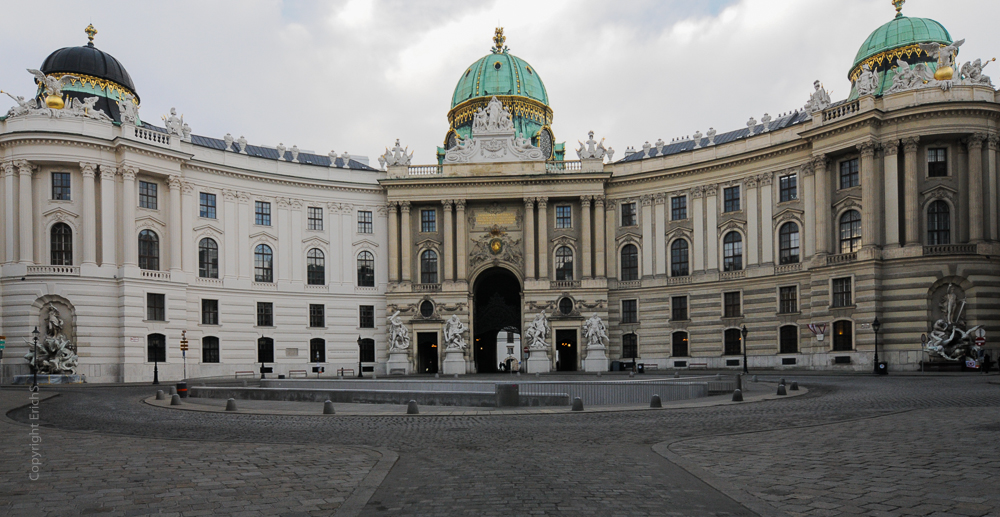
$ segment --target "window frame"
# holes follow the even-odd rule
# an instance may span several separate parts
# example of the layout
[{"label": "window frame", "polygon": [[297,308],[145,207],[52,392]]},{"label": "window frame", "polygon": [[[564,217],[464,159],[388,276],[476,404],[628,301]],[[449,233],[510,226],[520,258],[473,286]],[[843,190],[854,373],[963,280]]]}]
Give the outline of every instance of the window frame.
[{"label": "window frame", "polygon": [[[927,177],[948,177],[948,164],[947,147],[929,147],[926,149],[927,169]],[[934,159],[932,162],[932,153]]]},{"label": "window frame", "polygon": [[436,216],[436,209],[432,208],[425,208],[420,210],[421,224],[421,233],[437,233]]},{"label": "window frame", "polygon": [[[161,333],[151,333],[147,335],[147,363],[166,362],[166,336]],[[156,338],[157,345],[154,349],[154,338]]]},{"label": "window frame", "polygon": [[325,255],[324,251],[318,248],[310,248],[307,252],[306,258],[307,260],[307,285],[326,285],[325,268]]},{"label": "window frame", "polygon": [[622,359],[635,359],[639,357],[638,350],[638,335],[634,332],[622,334]]},{"label": "window frame", "polygon": [[[736,290],[738,291],[727,291],[722,293],[722,318],[739,318],[743,317],[742,302],[742,291]],[[735,312],[731,312],[731,309],[735,306]],[[735,295],[735,304],[733,302],[733,298]]]},{"label": "window frame", "polygon": [[[670,250],[670,277],[690,276],[690,245],[685,238],[677,238],[671,243]],[[678,245],[683,243],[683,260],[678,260],[680,252]]]},{"label": "window frame", "polygon": [[255,200],[254,224],[258,226],[271,226],[271,217],[272,213],[271,208],[271,202],[265,201]]},{"label": "window frame", "polygon": [[554,253],[554,268],[557,281],[574,281],[574,250],[569,246],[563,245],[557,247]]},{"label": "window frame", "polygon": [[[639,249],[637,245],[633,243],[627,243],[621,247],[619,253],[620,281],[634,281],[640,279],[639,264]],[[626,260],[626,250],[633,249],[635,255],[629,254],[629,260]]]},{"label": "window frame", "polygon": [[316,304],[310,303],[308,306],[308,312],[309,328],[326,328],[325,309],[325,304]]},{"label": "window frame", "polygon": [[723,187],[723,213],[736,212],[741,211],[741,194],[739,185],[727,187]]},{"label": "window frame", "polygon": [[139,232],[138,238],[138,267],[143,270],[160,271],[159,235],[154,231],[149,229],[144,229]]},{"label": "window frame", "polygon": [[326,339],[316,337],[309,340],[309,362],[318,364],[322,363],[326,363]]},{"label": "window frame", "polygon": [[[778,314],[795,314],[799,313],[799,306],[798,302],[799,294],[799,287],[797,284],[792,286],[778,286]],[[790,293],[790,296],[785,296]]]},{"label": "window frame", "polygon": [[273,250],[267,243],[259,243],[254,248],[254,282],[261,283],[274,283],[274,265]]},{"label": "window frame", "polygon": [[672,296],[670,302],[670,321],[688,321],[690,320],[688,295],[683,295],[681,296]]},{"label": "window frame", "polygon": [[838,163],[838,180],[839,190],[843,190],[860,186],[860,178],[859,157],[842,160]]},{"label": "window frame", "polygon": [[199,217],[213,219],[217,219],[217,201],[216,194],[204,192],[199,192]]},{"label": "window frame", "polygon": [[267,363],[275,363],[274,346],[274,339],[269,337],[263,337],[263,336],[257,339],[257,362],[262,364]]},{"label": "window frame", "polygon": [[687,195],[671,196],[671,221],[687,220]]},{"label": "window frame", "polygon": [[140,180],[138,185],[139,191],[139,208],[151,210],[158,210],[158,183]]},{"label": "window frame", "polygon": [[68,172],[53,171],[51,174],[51,201],[72,201],[72,175]]},{"label": "window frame", "polygon": [[[926,227],[927,245],[944,245],[951,244],[951,207],[945,200],[937,199],[932,201],[927,205],[926,216]],[[940,210],[934,211],[935,207],[944,207],[943,214]]]},{"label": "window frame", "polygon": [[[779,354],[797,354],[799,349],[799,326],[792,324],[780,325],[778,330],[779,350]],[[786,335],[786,330],[791,330],[791,335]],[[788,342],[789,339],[794,340],[793,344]]]},{"label": "window frame", "polygon": [[359,329],[372,329],[376,328],[375,321],[375,305],[359,305]]},{"label": "window frame", "polygon": [[324,217],[323,208],[321,207],[307,206],[307,230],[312,231],[324,231]]},{"label": "window frame", "polygon": [[779,202],[786,202],[798,200],[798,195],[797,173],[784,175],[779,177]]},{"label": "window frame", "polygon": [[420,252],[420,284],[439,284],[439,279],[438,270],[439,260],[437,251],[432,249],[426,249]]},{"label": "window frame", "polygon": [[[854,294],[853,276],[839,277],[830,279],[830,308],[847,308],[854,307],[854,301],[853,292]],[[842,289],[838,290],[838,286],[846,286],[846,290]]]},{"label": "window frame", "polygon": [[[838,219],[838,247],[840,254],[855,253],[860,250],[862,237],[861,215],[860,211],[852,208],[841,213]],[[856,214],[856,218],[853,217],[845,222],[845,218],[851,213]],[[847,225],[848,235],[849,236],[845,237],[845,225]]]},{"label": "window frame", "polygon": [[[800,246],[801,246],[800,227],[796,221],[788,221],[779,226],[779,265],[793,264],[800,263],[801,259]],[[785,232],[786,228],[791,228],[794,227],[794,232]]]},{"label": "window frame", "polygon": [[638,299],[623,299],[621,302],[621,311],[620,324],[633,324],[638,323]]},{"label": "window frame", "polygon": [[[690,341],[689,332],[683,330],[671,332],[671,357],[690,357]],[[678,339],[683,334],[683,340],[682,338],[683,345],[678,345]],[[683,354],[677,353],[679,346],[683,346]]]},{"label": "window frame", "polygon": [[201,325],[206,325],[219,326],[219,299],[201,299],[201,320],[200,318]]},{"label": "window frame", "polygon": [[[220,274],[219,269],[219,251],[218,244],[212,237],[203,237],[198,244],[199,278],[207,278],[218,279]],[[211,246],[206,244],[211,242]]]},{"label": "window frame", "polygon": [[572,206],[565,204],[555,205],[555,229],[572,229]]},{"label": "window frame", "polygon": [[[218,337],[214,336],[205,336],[201,338],[202,358],[202,363],[207,363],[211,364],[220,363],[220,341]],[[214,346],[211,346],[212,341],[209,340],[214,340]]]},{"label": "window frame", "polygon": [[740,328],[732,328],[724,329],[723,356],[738,356],[743,354],[743,339]]},{"label": "window frame", "polygon": [[360,287],[375,287],[375,254],[368,250],[360,250],[356,256],[357,268],[357,285]]},{"label": "window frame", "polygon": [[[739,271],[743,270],[743,235],[739,232],[735,230],[731,230],[723,236],[723,244],[722,248],[723,254],[723,272],[735,271]],[[734,240],[730,243],[730,236],[734,236]]]},{"label": "window frame", "polygon": [[[854,350],[854,322],[849,319],[835,320],[831,326],[831,349],[835,352],[846,352]],[[846,335],[838,335],[837,331],[838,327],[846,324],[848,328]]]},{"label": "window frame", "polygon": [[64,222],[57,222],[51,226],[49,230],[50,264],[54,266],[73,266],[73,230],[71,226]]},{"label": "window frame", "polygon": [[625,202],[621,203],[620,227],[633,227],[638,225],[636,207],[636,203],[634,202]]},{"label": "window frame", "polygon": [[274,306],[273,302],[262,302],[258,301],[256,304],[256,323],[255,327],[272,328],[274,327]]},{"label": "window frame", "polygon": [[370,210],[358,210],[357,214],[358,226],[358,234],[373,234],[373,212]]},{"label": "window frame", "polygon": [[146,293],[146,317],[145,321],[165,322],[167,321],[166,306],[166,295],[163,293]]}]

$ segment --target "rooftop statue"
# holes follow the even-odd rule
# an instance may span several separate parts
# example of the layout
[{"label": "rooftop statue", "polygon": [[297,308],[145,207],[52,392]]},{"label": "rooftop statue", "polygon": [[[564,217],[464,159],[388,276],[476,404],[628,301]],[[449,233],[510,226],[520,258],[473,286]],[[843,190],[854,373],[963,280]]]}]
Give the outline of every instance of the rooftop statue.
[{"label": "rooftop statue", "polygon": [[75,80],[79,80],[78,76],[67,74],[57,78],[50,75],[46,75],[40,71],[35,69],[27,69],[28,72],[35,76],[37,83],[42,86],[46,104],[49,108],[56,109],[62,109],[64,105],[62,90],[63,87],[70,84]]},{"label": "rooftop statue", "polygon": [[954,72],[953,64],[959,48],[964,44],[965,39],[953,42],[949,45],[942,45],[938,43],[918,43],[919,48],[925,52],[929,57],[937,59],[937,70],[934,74],[934,78],[940,81],[948,80],[952,79]]},{"label": "rooftop statue", "polygon": [[540,149],[531,144],[529,139],[522,137],[516,137],[515,130],[510,113],[494,95],[485,109],[479,108],[473,116],[471,139],[463,139],[456,134],[456,145],[446,151],[445,163],[472,163],[526,161],[543,161],[545,157]]},{"label": "rooftop statue", "polygon": [[878,74],[872,71],[869,65],[867,63],[862,65],[862,71],[856,83],[856,89],[859,96],[872,95],[877,92],[879,84]]},{"label": "rooftop statue", "polygon": [[973,62],[966,62],[961,68],[961,74],[964,84],[992,86],[992,82],[990,77],[983,74],[983,68],[996,59],[994,58],[984,64],[981,59],[977,59]]},{"label": "rooftop statue", "polygon": [[820,81],[816,80],[814,83],[814,91],[810,96],[809,101],[805,104],[804,109],[807,113],[812,114],[828,107],[831,103],[831,99]]},{"label": "rooftop statue", "polygon": [[184,123],[183,116],[177,117],[176,109],[171,107],[169,117],[165,116],[160,117],[164,120],[166,129],[169,134],[179,137],[183,137],[183,127]]},{"label": "rooftop statue", "polygon": [[604,157],[609,154],[607,149],[603,146],[604,138],[600,142],[594,141],[594,131],[588,131],[588,140],[586,143],[577,141],[580,143],[580,147],[577,151],[579,159],[584,160],[598,159],[603,161]]},{"label": "rooftop statue", "polygon": [[139,120],[137,111],[138,109],[133,95],[126,93],[123,99],[116,101],[119,111],[119,116],[122,123],[132,124],[135,125]]},{"label": "rooftop statue", "polygon": [[405,148],[401,147],[399,139],[396,139],[395,145],[390,151],[387,147],[385,153],[378,158],[379,163],[383,166],[391,167],[392,166],[409,166],[412,160],[413,152],[407,153],[409,147]]},{"label": "rooftop statue", "polygon": [[0,93],[5,93],[17,103],[17,106],[12,107],[8,112],[7,117],[9,118],[28,114],[32,110],[37,109],[37,102],[34,98],[26,100],[23,96],[15,96],[8,92],[0,91]]},{"label": "rooftop statue", "polygon": [[230,151],[232,150],[232,146],[234,142],[234,139],[230,133],[227,133],[224,137],[223,139],[225,144],[225,151]]}]

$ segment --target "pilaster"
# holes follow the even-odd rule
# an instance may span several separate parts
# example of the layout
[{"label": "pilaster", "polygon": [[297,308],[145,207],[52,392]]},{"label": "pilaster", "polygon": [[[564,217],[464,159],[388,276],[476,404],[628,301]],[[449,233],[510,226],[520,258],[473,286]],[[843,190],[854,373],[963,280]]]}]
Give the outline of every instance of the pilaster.
[{"label": "pilaster", "polygon": [[860,171],[862,187],[862,247],[877,247],[880,243],[880,228],[878,224],[881,201],[879,184],[874,164],[874,158],[876,146],[876,141],[867,141],[857,145],[860,155]]},{"label": "pilaster", "polygon": [[400,231],[401,233],[401,281],[406,282],[411,282],[411,258],[413,254],[411,232],[411,226],[410,201],[400,201],[401,225]]},{"label": "pilaster", "polygon": [[534,221],[534,198],[524,198],[525,213],[524,222],[525,264],[525,279],[532,279],[536,278],[535,267],[535,239],[534,230],[535,226]]},{"label": "pilaster", "polygon": [[126,165],[121,168],[123,183],[123,193],[122,226],[124,245],[124,266],[136,268],[138,264],[137,245],[138,236],[135,231],[135,226],[137,202],[137,193],[135,181],[137,170],[136,166]]},{"label": "pilaster", "polygon": [[[773,178],[772,173],[765,173],[758,176],[760,201],[760,216],[761,250],[761,263],[768,264],[775,262],[773,254],[774,248],[773,207],[774,203],[772,188]],[[800,239],[800,244],[804,239],[806,233],[812,231],[803,229],[802,233],[803,239]]]},{"label": "pilaster", "polygon": [[605,200],[603,195],[594,196],[594,216],[595,226],[594,230],[595,242],[595,277],[607,277],[605,265],[606,244],[605,225]]},{"label": "pilaster", "polygon": [[719,246],[718,216],[717,197],[718,187],[715,185],[710,185],[705,188],[706,219],[706,270],[719,270],[719,254],[718,250]]},{"label": "pilaster", "polygon": [[582,262],[582,272],[581,274],[582,278],[590,278],[593,276],[592,269],[591,221],[592,213],[591,206],[592,196],[586,195],[581,197],[581,224],[582,244],[581,248]]},{"label": "pilaster", "polygon": [[548,279],[548,251],[549,247],[548,236],[547,197],[538,197],[536,201],[538,208],[538,275],[538,279],[543,280]]},{"label": "pilaster", "polygon": [[16,168],[13,162],[8,161],[3,163],[4,187],[4,212],[6,224],[4,225],[6,230],[4,250],[5,248],[4,263],[11,263],[16,262],[18,231],[15,229],[19,228],[19,213],[17,203],[18,198],[15,194],[16,189],[15,184]]},{"label": "pilaster", "polygon": [[920,221],[918,203],[918,184],[917,153],[919,137],[909,137],[902,140],[904,151],[904,233],[906,246],[921,246],[919,235]]},{"label": "pilaster", "polygon": [[33,172],[35,168],[32,164],[24,160],[16,161],[19,175],[19,209],[19,219],[18,226],[20,233],[19,246],[20,244],[19,260],[20,264],[34,264],[34,231],[35,227],[33,201]]},{"label": "pilaster", "polygon": [[[399,227],[398,202],[392,201],[387,204],[388,212],[388,239],[389,271],[388,276],[391,283],[399,282]],[[331,245],[342,241],[333,240],[335,236],[331,234]]]},{"label": "pilaster", "polygon": [[899,139],[892,139],[881,143],[884,155],[884,196],[885,208],[884,212],[885,222],[885,243],[887,247],[898,247],[900,243],[899,234],[899,205],[898,172],[898,161]]},{"label": "pilaster", "polygon": [[654,272],[653,254],[655,246],[653,237],[654,229],[653,211],[652,208],[653,196],[648,194],[640,196],[641,210],[641,219],[642,245],[641,249],[642,257],[642,267],[641,272],[642,276],[653,276]]},{"label": "pilaster", "polygon": [[116,202],[117,192],[116,183],[118,172],[117,167],[100,165],[101,187],[101,266],[116,268],[118,264],[118,258],[117,239],[119,232],[116,221],[118,216],[116,210],[118,203]]},{"label": "pilaster", "polygon": [[708,230],[705,226],[704,187],[693,187],[691,192],[693,223],[693,271],[704,271],[706,267],[706,237],[708,234]]},{"label": "pilaster", "polygon": [[830,244],[833,233],[830,223],[831,217],[831,202],[830,193],[832,189],[830,169],[834,164],[823,155],[813,158],[811,170],[814,177],[807,175],[806,180],[806,200],[810,199],[808,191],[812,191],[815,202],[811,210],[808,202],[805,203],[806,209],[806,224],[810,226],[810,219],[815,220],[815,255],[822,257],[829,254],[831,250]]},{"label": "pilaster", "polygon": [[760,215],[758,199],[758,181],[756,177],[752,176],[744,181],[744,190],[746,202],[745,211],[747,220],[746,224],[747,238],[745,253],[746,257],[745,266],[749,266],[759,264],[760,260],[759,247],[759,224]]},{"label": "pilaster", "polygon": [[467,246],[466,246],[468,239],[466,226],[465,203],[464,199],[455,200],[456,218],[456,249],[455,256],[457,271],[456,280],[461,281],[467,281],[467,265],[468,261]]},{"label": "pilaster", "polygon": [[450,283],[454,278],[454,242],[453,211],[452,213],[453,204],[453,200],[442,200],[444,244],[443,257],[443,280]]},{"label": "pilaster", "polygon": [[82,198],[83,204],[83,225],[81,238],[83,246],[83,254],[82,265],[96,266],[97,262],[96,253],[96,198],[95,179],[97,164],[85,162],[80,162],[81,172],[83,179]]},{"label": "pilaster", "polygon": [[182,241],[181,234],[182,228],[181,205],[181,179],[177,176],[170,176],[167,182],[169,193],[169,214],[170,226],[167,231],[169,236],[170,250],[170,269],[172,276],[179,274],[182,266]]}]

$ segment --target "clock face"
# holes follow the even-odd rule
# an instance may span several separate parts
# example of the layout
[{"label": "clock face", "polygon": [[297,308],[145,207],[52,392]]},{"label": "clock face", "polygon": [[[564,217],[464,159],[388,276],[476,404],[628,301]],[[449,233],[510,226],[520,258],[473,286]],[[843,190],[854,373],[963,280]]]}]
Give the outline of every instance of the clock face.
[{"label": "clock face", "polygon": [[502,241],[499,239],[492,239],[489,244],[491,252],[494,254],[498,254],[502,251],[503,245]]}]

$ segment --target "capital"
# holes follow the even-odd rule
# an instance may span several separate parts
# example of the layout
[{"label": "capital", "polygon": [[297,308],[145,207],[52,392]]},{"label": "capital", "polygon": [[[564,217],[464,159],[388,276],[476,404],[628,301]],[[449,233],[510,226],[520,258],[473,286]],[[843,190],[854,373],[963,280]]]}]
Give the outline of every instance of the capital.
[{"label": "capital", "polygon": [[466,206],[466,200],[462,199],[457,199],[459,200],[455,200],[455,207],[457,211],[464,211]]},{"label": "capital", "polygon": [[26,160],[19,160],[15,162],[18,169],[19,175],[31,175],[35,167],[31,163]]},{"label": "capital", "polygon": [[125,180],[134,181],[137,173],[138,172],[137,168],[131,165],[125,165],[120,168],[122,176]]},{"label": "capital", "polygon": [[654,195],[654,201],[658,204],[660,204],[665,202],[666,197],[665,193],[660,192],[655,194]]},{"label": "capital", "polygon": [[168,183],[168,187],[172,190],[177,190],[181,188],[182,183],[179,177],[175,175],[171,175],[173,176],[169,176],[167,183]]},{"label": "capital", "polygon": [[981,149],[983,143],[986,139],[986,133],[974,133],[969,135],[967,139],[967,144],[970,149]]},{"label": "capital", "polygon": [[651,195],[647,194],[640,196],[641,205],[643,206],[647,206],[651,205],[653,198]]},{"label": "capital", "polygon": [[453,204],[453,200],[448,199],[444,199],[443,201],[442,199],[442,204],[445,210],[451,210]]},{"label": "capital", "polygon": [[915,153],[918,147],[919,137],[914,136],[902,139],[903,146],[906,153]]},{"label": "capital", "polygon": [[875,140],[869,140],[856,145],[856,147],[860,153],[862,157],[869,158],[873,157],[875,152],[876,144]]},{"label": "capital", "polygon": [[[391,201],[386,204],[388,210],[390,214],[394,214],[398,213],[398,206],[397,202],[393,201]],[[332,210],[332,205],[334,205],[334,203],[328,203]]]},{"label": "capital", "polygon": [[82,175],[86,178],[94,178],[98,165],[94,163],[86,162],[81,162],[79,163]]},{"label": "capital", "polygon": [[900,139],[890,139],[882,142],[882,147],[883,151],[886,156],[893,156],[898,154]]},{"label": "capital", "polygon": [[13,176],[15,173],[15,167],[13,162],[8,161],[3,163],[3,168],[4,176]]},{"label": "capital", "polygon": [[524,200],[525,208],[530,209],[534,207],[535,199],[536,198],[530,197],[525,197]]},{"label": "capital", "polygon": [[594,201],[594,205],[597,207],[601,207],[605,206],[605,197],[602,195],[595,195],[594,197],[593,195]]},{"label": "capital", "polygon": [[102,180],[115,180],[118,173],[118,168],[113,166],[100,165],[100,172]]},{"label": "capital", "polygon": [[547,202],[548,198],[546,197],[537,197],[536,200],[537,206],[540,208],[546,208],[547,206]]},{"label": "capital", "polygon": [[409,214],[410,212],[410,202],[408,201],[400,201],[399,204],[401,212],[405,214]]},{"label": "capital", "polygon": [[773,181],[773,175],[770,173],[762,173],[757,178],[761,186],[767,186],[772,185]]},{"label": "capital", "polygon": [[183,182],[182,183],[182,192],[185,194],[189,194],[193,193],[194,187],[194,185],[190,182],[185,181]]},{"label": "capital", "polygon": [[589,195],[582,195],[580,198],[582,207],[587,208],[591,207],[591,202],[593,198],[593,196]]},{"label": "capital", "polygon": [[224,200],[229,201],[235,201],[236,197],[236,191],[229,189],[223,189],[222,192]]}]

